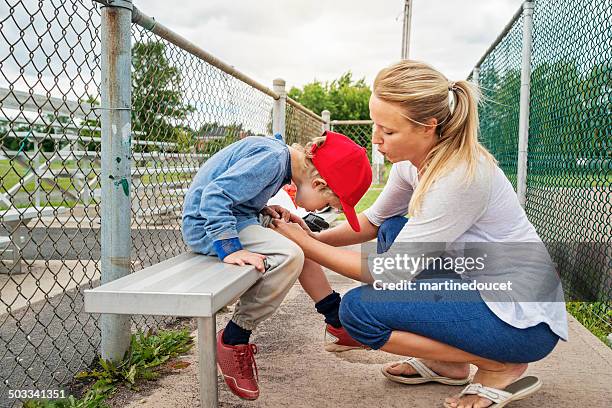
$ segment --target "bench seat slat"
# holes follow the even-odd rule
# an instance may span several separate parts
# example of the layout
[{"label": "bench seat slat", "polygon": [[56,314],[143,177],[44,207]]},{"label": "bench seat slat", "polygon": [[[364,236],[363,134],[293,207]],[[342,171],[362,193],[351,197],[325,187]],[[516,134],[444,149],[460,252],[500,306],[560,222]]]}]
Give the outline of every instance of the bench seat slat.
[{"label": "bench seat slat", "polygon": [[240,267],[222,263],[216,258],[193,253],[186,253],[134,273],[85,292],[85,311],[93,313],[135,314],[182,316],[197,317],[209,317],[251,287],[262,275],[250,266]]}]

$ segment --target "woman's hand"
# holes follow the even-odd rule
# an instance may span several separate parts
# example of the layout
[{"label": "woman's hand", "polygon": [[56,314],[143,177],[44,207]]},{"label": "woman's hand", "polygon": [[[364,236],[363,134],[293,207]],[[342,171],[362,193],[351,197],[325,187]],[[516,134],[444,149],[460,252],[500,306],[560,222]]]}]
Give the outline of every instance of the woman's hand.
[{"label": "woman's hand", "polygon": [[307,226],[305,226],[309,231],[305,230],[302,226],[297,223],[293,222],[288,223],[281,220],[274,220],[271,225],[273,229],[282,235],[290,239],[295,242],[299,245],[301,241],[308,237],[310,231]]},{"label": "woman's hand", "polygon": [[265,272],[265,268],[264,261],[266,257],[265,255],[254,253],[243,249],[234,252],[226,256],[223,260],[224,263],[233,264],[241,266],[250,265],[254,266],[261,273]]}]

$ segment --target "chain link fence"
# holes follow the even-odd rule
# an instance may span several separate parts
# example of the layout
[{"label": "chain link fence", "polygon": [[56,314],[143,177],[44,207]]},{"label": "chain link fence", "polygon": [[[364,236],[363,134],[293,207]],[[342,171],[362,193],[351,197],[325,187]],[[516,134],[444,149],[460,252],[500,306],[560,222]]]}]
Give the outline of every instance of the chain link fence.
[{"label": "chain link fence", "polygon": [[385,179],[385,162],[384,158],[377,150],[376,146],[372,144],[373,121],[369,120],[333,120],[331,123],[331,130],[345,135],[350,138],[358,144],[366,149],[372,167],[373,177],[373,188],[378,189]]},{"label": "chain link fence", "polygon": [[345,135],[354,141],[359,145],[367,149],[369,158],[371,158],[372,146],[371,138],[373,122],[369,120],[358,121],[344,120],[333,120],[331,123],[331,130]]},{"label": "chain link fence", "polygon": [[[91,363],[99,352],[100,330],[97,317],[84,313],[82,290],[98,285],[101,273],[100,203],[101,193],[100,56],[101,52],[100,7],[89,0],[68,0],[61,3],[30,0],[4,0],[0,2],[0,214],[3,220],[0,235],[0,406],[8,406],[7,389],[58,388]],[[575,4],[572,8],[560,0],[536,1],[526,210],[544,241],[576,241],[574,253],[553,253],[570,294],[586,294],[600,302],[599,317],[609,319],[611,286],[609,245],[611,236],[610,159],[612,47],[609,41],[612,6],[603,0]],[[251,135],[269,135],[273,129],[274,92],[260,88],[205,58],[204,51],[184,48],[153,32],[154,24],[132,25],[132,123],[130,184],[125,187],[131,197],[131,271],[138,270],[184,252],[179,222],[183,196],[195,172],[208,157],[232,142]],[[522,17],[521,13],[478,66],[480,72],[472,78],[479,82],[487,99],[481,109],[482,137],[516,187]],[[286,142],[304,143],[321,133],[325,120],[289,99],[285,111]],[[332,127],[371,151],[371,122],[332,121]],[[164,323],[162,318],[134,317],[133,327],[154,327]],[[604,243],[599,247],[581,245],[581,241]]]},{"label": "chain link fence", "polygon": [[[612,2],[604,0],[570,3],[557,0],[539,0],[535,3],[531,85],[530,135],[529,139],[526,210],[544,240],[572,242],[571,246],[557,249],[555,256],[565,275],[567,291],[580,299],[598,301],[596,312],[612,329],[612,200],[611,192],[612,174],[612,28]],[[602,243],[594,246],[589,243]]]},{"label": "chain link fence", "polygon": [[286,141],[289,145],[296,143],[304,145],[315,137],[322,136],[324,120],[319,116],[306,109],[293,100],[288,100],[286,108],[285,124],[286,128]]},{"label": "chain link fence", "polygon": [[495,48],[483,58],[478,67],[477,78],[471,77],[472,81],[477,79],[482,93],[482,103],[479,110],[481,120],[480,127],[480,140],[490,151],[494,152],[500,167],[505,173],[516,190],[516,182],[518,151],[519,108],[520,92],[523,18],[521,13],[510,25],[506,34]]},{"label": "chain link fence", "polygon": [[[610,186],[612,179],[612,86],[612,25],[612,5],[609,1],[569,2],[558,0],[535,0],[533,14],[533,49],[528,55],[530,87],[526,171],[524,183],[526,213],[549,248],[562,277],[568,299],[593,301],[593,317],[603,322],[612,332],[612,246],[612,203]],[[477,65],[470,77],[481,86],[485,99],[480,111],[482,141],[496,157],[514,186],[520,190],[517,174],[519,158],[519,128],[522,52],[529,49],[527,39],[523,34],[526,13],[519,10],[511,22]]]},{"label": "chain link fence", "polygon": [[100,339],[97,319],[83,312],[82,290],[89,287],[100,278],[99,200],[97,196],[100,154],[99,115],[93,102],[99,99],[100,71],[100,13],[91,2],[48,2],[22,0],[0,2],[0,214],[1,218],[0,251],[0,406],[10,405],[7,389],[56,388],[70,380],[75,372],[85,367],[94,359]]},{"label": "chain link fence", "polygon": [[[1,0],[0,5],[0,215],[3,221],[0,236],[0,406],[11,406],[18,402],[8,399],[8,389],[57,389],[70,382],[75,373],[87,368],[100,353],[100,318],[83,312],[83,290],[99,285],[101,273],[101,162],[102,158],[101,93],[101,4],[87,0],[52,2],[31,0]],[[140,12],[141,23],[131,25],[131,82],[132,86],[130,182],[112,181],[129,194],[131,202],[131,272],[136,271],[184,252],[180,220],[183,197],[195,173],[206,159],[232,142],[253,135],[271,135],[276,93],[235,72],[192,44],[176,44],[177,35],[166,30],[164,37],[154,33],[156,24]],[[286,141],[304,143],[322,132],[324,120],[292,100],[286,101]],[[168,319],[132,316],[132,329],[164,326]]]}]

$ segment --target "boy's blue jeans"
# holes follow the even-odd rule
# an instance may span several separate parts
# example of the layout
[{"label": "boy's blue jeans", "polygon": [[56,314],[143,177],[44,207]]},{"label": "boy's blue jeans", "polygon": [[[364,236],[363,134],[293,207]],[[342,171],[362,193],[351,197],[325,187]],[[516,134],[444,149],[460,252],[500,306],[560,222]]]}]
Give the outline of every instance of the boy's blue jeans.
[{"label": "boy's blue jeans", "polygon": [[[500,319],[490,310],[482,299],[478,291],[463,291],[375,290],[371,285],[351,289],[342,299],[340,310],[340,320],[350,335],[356,340],[374,349],[379,349],[386,343],[394,330],[418,334],[444,343],[476,355],[497,361],[513,363],[525,363],[540,360],[552,351],[559,339],[546,323],[523,329],[513,327]],[[380,227],[378,233],[378,253],[388,250],[407,220],[403,217],[394,217],[385,221]],[[419,275],[419,279],[448,280],[452,276],[436,276],[436,272],[426,271]]]}]

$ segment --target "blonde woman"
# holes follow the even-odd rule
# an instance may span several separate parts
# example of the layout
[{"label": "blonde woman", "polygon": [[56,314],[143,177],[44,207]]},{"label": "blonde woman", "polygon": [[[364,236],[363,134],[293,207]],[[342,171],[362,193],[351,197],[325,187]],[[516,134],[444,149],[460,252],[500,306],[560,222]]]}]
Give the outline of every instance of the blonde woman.
[{"label": "blonde woman", "polygon": [[[339,315],[343,328],[357,343],[410,358],[383,367],[383,374],[390,379],[407,385],[431,381],[452,385],[470,384],[459,393],[445,400],[444,407],[501,407],[536,392],[542,384],[538,378],[524,375],[529,363],[544,358],[553,350],[559,339],[568,340],[567,318],[559,281],[549,284],[557,276],[543,244],[519,203],[513,188],[490,154],[478,141],[477,89],[467,81],[452,82],[430,65],[405,59],[380,71],[374,82],[370,111],[374,126],[372,141],[393,165],[388,182],[374,205],[358,216],[358,233],[346,223],[317,234],[305,230],[303,225],[275,221],[275,229],[298,244],[307,258],[299,281],[316,302],[333,294],[320,265],[347,277],[370,284],[351,289],[341,300]],[[371,260],[369,273],[364,273],[363,254],[335,247],[367,242],[378,237],[379,252],[398,248],[398,253],[418,257],[425,243],[506,243],[527,244],[538,257],[524,251],[512,256],[515,246],[504,247],[502,255],[516,263],[505,269],[501,263],[480,273],[443,273],[424,266],[406,274],[405,279],[417,283],[423,275],[431,282],[454,282],[491,281],[492,276],[501,276],[518,289],[492,294],[476,290],[378,290]],[[538,267],[526,274],[512,268],[518,264]],[[546,287],[531,298],[527,292],[538,285]],[[536,297],[545,292],[553,294],[552,300]],[[474,377],[470,378],[470,363],[478,367]]]}]

